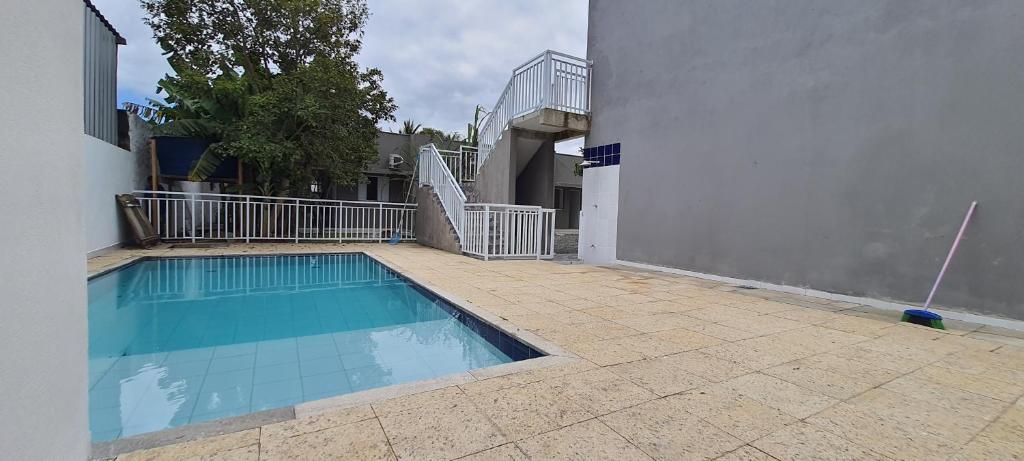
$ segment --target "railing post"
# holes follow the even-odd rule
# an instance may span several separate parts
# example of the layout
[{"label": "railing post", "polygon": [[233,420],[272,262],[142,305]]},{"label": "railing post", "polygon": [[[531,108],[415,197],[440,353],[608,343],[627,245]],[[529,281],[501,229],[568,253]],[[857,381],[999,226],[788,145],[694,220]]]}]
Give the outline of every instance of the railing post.
[{"label": "railing post", "polygon": [[543,226],[544,214],[543,210],[538,210],[536,214],[536,257],[537,261],[541,259],[542,246]]},{"label": "railing post", "polygon": [[196,242],[195,229],[195,193],[189,195],[190,199],[190,228],[191,242],[194,243]]},{"label": "railing post", "polygon": [[250,199],[247,195],[246,199],[245,204],[243,211],[243,216],[244,222],[243,231],[245,235],[245,239],[246,243],[250,243]]},{"label": "railing post", "polygon": [[300,227],[299,210],[299,200],[295,198],[294,202],[295,210],[295,231],[294,242],[299,244],[299,238],[301,226]]},{"label": "railing post", "polygon": [[542,69],[543,75],[541,85],[542,83],[542,93],[543,95],[541,103],[541,107],[550,107],[552,97],[554,80],[552,77],[552,56],[550,50],[545,52],[543,62]]},{"label": "railing post", "polygon": [[490,209],[489,205],[484,205],[483,233],[483,253],[484,259],[486,262],[489,258],[490,252]]},{"label": "railing post", "polygon": [[341,215],[345,210],[345,202],[338,202],[338,225],[334,226],[334,231],[338,236],[338,243],[341,243]]},{"label": "railing post", "polygon": [[378,243],[383,243],[383,228],[384,222],[383,215],[384,217],[383,210],[383,203],[378,204],[378,213],[377,217],[378,223]]}]

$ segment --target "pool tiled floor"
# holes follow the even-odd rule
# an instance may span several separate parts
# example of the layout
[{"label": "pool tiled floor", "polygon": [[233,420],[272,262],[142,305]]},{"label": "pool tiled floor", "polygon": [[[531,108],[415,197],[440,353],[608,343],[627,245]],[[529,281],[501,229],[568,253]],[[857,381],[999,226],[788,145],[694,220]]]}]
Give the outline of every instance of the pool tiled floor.
[{"label": "pool tiled floor", "polygon": [[[414,245],[261,244],[213,250],[121,250],[89,260],[91,272],[143,255],[170,255],[368,251],[398,269],[569,350],[579,357],[541,368],[476,373],[478,379],[400,397],[320,410],[289,421],[120,455],[118,460],[187,459],[271,460],[276,459],[698,459],[747,460],[796,459],[1023,459],[1024,451],[1024,334],[952,321],[944,332],[898,323],[898,314],[846,303],[761,290],[737,290],[725,284],[661,273],[534,261],[480,261]],[[295,386],[296,380],[348,370],[345,356],[325,352],[324,344],[280,345],[280,349],[233,350],[207,357],[169,356],[151,358],[221,366],[223,373],[252,372],[254,400],[261,386]]]}]

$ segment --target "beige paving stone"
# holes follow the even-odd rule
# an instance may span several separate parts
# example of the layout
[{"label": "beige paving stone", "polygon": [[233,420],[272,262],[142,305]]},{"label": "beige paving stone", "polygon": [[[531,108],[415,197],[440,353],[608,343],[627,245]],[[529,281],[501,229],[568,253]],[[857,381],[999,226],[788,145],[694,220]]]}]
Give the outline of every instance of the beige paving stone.
[{"label": "beige paving stone", "polygon": [[884,419],[902,427],[911,428],[949,441],[955,444],[963,444],[967,442],[987,425],[988,421],[982,418],[973,417],[954,408],[942,408],[925,400],[921,400],[881,388],[875,388],[845,402],[878,418]]},{"label": "beige paving stone", "polygon": [[741,394],[721,388],[709,387],[671,396],[664,398],[672,401],[677,408],[695,415],[744,442],[749,442],[758,439],[797,420],[775,408],[767,406]]},{"label": "beige paving stone", "polygon": [[958,453],[949,459],[956,461],[997,460],[1020,460],[1024,459],[1024,444],[1019,440],[1011,442],[993,439],[983,435],[980,435],[970,442]]},{"label": "beige paving stone", "polygon": [[554,399],[534,393],[530,387],[521,386],[484,394],[473,394],[471,398],[478,408],[511,440],[518,440],[573,424],[594,417],[590,413],[570,400],[562,399]]},{"label": "beige paving stone", "polygon": [[631,328],[606,320],[602,320],[573,326],[572,329],[596,336],[602,339],[611,339],[638,335],[642,333]]},{"label": "beige paving stone", "polygon": [[924,401],[937,406],[953,410],[960,414],[967,415],[972,418],[978,418],[990,421],[995,419],[1013,404],[1007,402],[944,385],[916,374],[911,374],[896,379],[883,385],[882,388]]},{"label": "beige paving stone", "polygon": [[263,426],[260,435],[260,440],[277,439],[295,436],[355,422],[377,418],[369,404],[356,407],[338,410],[332,410],[305,418],[298,418],[291,420]]},{"label": "beige paving stone", "polygon": [[526,386],[531,390],[552,400],[561,399],[567,399],[583,408],[593,415],[598,416],[657,398],[657,395],[606,369],[599,369],[555,378],[531,384]]},{"label": "beige paving stone", "polygon": [[708,381],[700,377],[688,373],[677,365],[677,361],[670,357],[660,357],[657,358],[626,363],[608,367],[608,370],[660,396],[665,396],[707,385]]},{"label": "beige paving stone", "polygon": [[529,459],[514,443],[509,443],[473,454],[462,458],[458,458],[459,461],[525,461]]},{"label": "beige paving stone", "polygon": [[870,338],[845,332],[825,328],[818,326],[809,326],[807,327],[778,333],[770,336],[770,337],[793,344],[814,352],[827,352],[838,348],[860,343],[871,340]]},{"label": "beige paving stone", "polygon": [[615,322],[639,331],[649,333],[678,328],[706,324],[707,322],[676,313],[659,313],[640,317],[620,319]]},{"label": "beige paving stone", "polygon": [[832,321],[840,317],[840,314],[803,307],[797,307],[793,309],[770,314],[777,317],[801,322],[801,323],[814,325],[821,324]]},{"label": "beige paving stone", "polygon": [[632,310],[628,310],[622,307],[612,306],[604,307],[579,310],[581,312],[607,320],[613,321],[647,315],[651,315],[649,313],[636,311]]},{"label": "beige paving stone", "polygon": [[523,440],[516,444],[532,459],[547,460],[568,460],[591,461],[605,460],[612,461],[650,460],[650,457],[596,419],[592,419],[578,424]]},{"label": "beige paving stone", "polygon": [[996,379],[983,375],[975,375],[935,366],[926,366],[910,374],[910,376],[920,377],[940,384],[1008,402],[1014,402],[1024,395],[1024,383],[1020,382],[1015,384]]},{"label": "beige paving stone", "polygon": [[814,367],[800,360],[761,371],[766,374],[833,398],[843,400],[850,398],[877,386],[877,383],[863,382],[851,377],[843,375],[824,369]]},{"label": "beige paving stone", "polygon": [[626,294],[608,297],[603,297],[599,299],[608,306],[619,306],[628,308],[640,304],[658,301],[657,299],[641,294],[629,293],[631,294]]},{"label": "beige paving stone", "polygon": [[116,459],[120,461],[175,461],[185,459],[207,460],[216,458],[220,456],[227,456],[227,452],[234,452],[233,456],[238,454],[235,450],[258,445],[260,440],[260,429],[257,428],[176,444],[146,450],[142,450],[120,455]]},{"label": "beige paving stone", "polygon": [[460,384],[460,388],[467,394],[494,392],[509,388],[570,374],[592,370],[599,367],[588,361],[576,359],[572,362],[562,365],[557,365],[521,372]]},{"label": "beige paving stone", "polygon": [[1020,360],[990,351],[968,350],[963,352],[948,356],[934,364],[934,366],[945,368],[972,375],[981,376],[1006,382],[1011,384],[1024,382],[1024,360]]},{"label": "beige paving stone", "polygon": [[848,440],[862,447],[867,447],[876,452],[893,459],[911,461],[931,459],[945,459],[958,451],[961,444],[934,434],[914,425],[903,425],[901,421],[891,419],[845,403],[840,403],[818,414],[812,416],[806,420],[810,424]]},{"label": "beige paving stone", "polygon": [[750,332],[759,336],[772,334],[806,327],[807,324],[770,315],[758,315],[750,314],[746,318],[738,319],[731,319],[720,322],[722,325]]},{"label": "beige paving stone", "polygon": [[721,323],[727,321],[743,321],[751,317],[750,311],[728,306],[713,306],[704,308],[692,310],[687,312],[688,316],[711,322]]},{"label": "beige paving stone", "polygon": [[636,305],[635,308],[639,311],[651,314],[684,313],[699,308],[697,304],[682,302],[677,302],[674,300],[662,300]]},{"label": "beige paving stone", "polygon": [[545,329],[554,329],[565,328],[567,324],[561,321],[555,316],[544,314],[529,314],[525,315],[518,315],[510,316],[506,319],[519,327],[527,330],[534,331]]},{"label": "beige paving stone", "polygon": [[892,327],[894,323],[870,319],[863,318],[847,315],[841,315],[841,316],[821,325],[823,327],[868,337],[877,337],[886,334],[886,329]]},{"label": "beige paving stone", "polygon": [[839,348],[832,351],[829,353],[841,358],[859,362],[869,363],[878,367],[886,369],[903,374],[912,372],[926,365],[925,363],[899,356],[862,348],[856,343],[855,345]]},{"label": "beige paving stone", "polygon": [[812,355],[814,351],[809,351],[799,346],[767,337],[758,337],[745,340],[713,346],[701,349],[704,353],[735,362],[752,369],[757,370],[767,368],[802,358]]},{"label": "beige paving stone", "polygon": [[667,356],[658,359],[671,366],[685,372],[699,377],[713,383],[724,381],[752,372],[752,370],[736,363],[705,354],[699,351],[691,351]]},{"label": "beige paving stone", "polygon": [[422,407],[422,406],[434,403],[445,403],[457,401],[465,398],[463,391],[457,386],[451,386],[443,388],[429,391],[385,400],[372,403],[373,410],[378,417],[388,415]]},{"label": "beige paving stone", "polygon": [[659,399],[602,416],[600,420],[653,458],[660,460],[711,459],[738,448],[743,442],[680,408],[674,400]]},{"label": "beige paving stone", "polygon": [[600,341],[602,338],[580,329],[573,328],[572,326],[566,326],[564,327],[546,327],[533,330],[537,335],[561,345],[569,345]]},{"label": "beige paving stone", "polygon": [[571,345],[567,346],[572,352],[587,360],[601,366],[605,366],[634,361],[644,359],[646,356],[641,352],[624,347],[623,339],[618,338],[600,341]]},{"label": "beige paving stone", "polygon": [[714,337],[685,329],[674,329],[670,330],[665,330],[650,334],[649,336],[656,339],[669,342],[681,346],[681,351],[687,351],[712,346],[722,343],[723,341]]},{"label": "beige paving stone", "polygon": [[747,300],[732,302],[727,302],[726,304],[731,306],[740,308],[762,314],[772,314],[797,309],[798,307],[791,304],[768,300],[751,299]]},{"label": "beige paving stone", "polygon": [[567,308],[574,310],[581,310],[599,308],[608,306],[597,300],[582,298],[570,298],[572,299],[567,299],[556,301],[559,304]]},{"label": "beige paving stone", "polygon": [[962,346],[911,336],[906,330],[901,334],[891,334],[856,344],[860,348],[883,353],[925,363],[932,363],[938,361],[951,354],[965,350]]},{"label": "beige paving stone", "polygon": [[704,325],[688,326],[686,328],[693,331],[727,341],[732,342],[752,338],[759,336],[758,334],[747,331],[734,328],[715,323],[709,323]]},{"label": "beige paving stone", "polygon": [[378,419],[369,419],[362,421],[333,427],[289,437],[263,437],[260,446],[259,459],[265,461],[302,459],[307,460],[333,460],[338,459],[361,460],[390,460],[395,459]]},{"label": "beige paving stone", "polygon": [[686,330],[669,330],[669,331],[647,334],[613,340],[621,344],[621,347],[641,353],[646,358],[658,357],[696,349],[704,345],[717,344],[719,340]]},{"label": "beige paving stone", "polygon": [[750,443],[756,448],[778,459],[799,461],[806,460],[822,460],[845,461],[872,460],[885,461],[887,458],[855,444],[843,438],[806,423],[798,422]]},{"label": "beige paving stone", "polygon": [[461,457],[504,444],[508,441],[499,429],[487,418],[483,412],[467,399],[460,399],[427,405],[402,412],[379,416],[379,420],[395,454],[400,459],[431,460],[446,460]]},{"label": "beige paving stone", "polygon": [[760,373],[751,373],[715,385],[743,395],[768,406],[775,408],[799,419],[804,418],[820,411],[838,402],[837,400],[771,376]]},{"label": "beige paving stone", "polygon": [[840,376],[844,376],[851,381],[867,383],[877,386],[903,375],[904,372],[890,369],[873,362],[857,360],[846,357],[842,357],[833,353],[822,353],[792,363],[802,367],[808,367],[818,370],[822,370]]},{"label": "beige paving stone", "polygon": [[774,461],[776,459],[759,450],[748,445],[746,445],[715,459],[718,461]]}]

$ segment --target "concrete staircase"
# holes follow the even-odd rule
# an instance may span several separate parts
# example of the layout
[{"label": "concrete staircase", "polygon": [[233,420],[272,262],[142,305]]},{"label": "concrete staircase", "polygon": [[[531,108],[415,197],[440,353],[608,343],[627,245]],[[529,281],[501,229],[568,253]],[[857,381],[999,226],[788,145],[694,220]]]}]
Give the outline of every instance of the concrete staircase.
[{"label": "concrete staircase", "polygon": [[419,178],[421,207],[417,215],[417,238],[426,245],[483,258],[553,258],[555,251],[554,217],[554,146],[556,141],[582,136],[589,130],[589,112],[590,64],[585,60],[553,51],[545,51],[515,69],[496,105],[483,122],[476,149],[439,150],[431,144],[420,149]]}]

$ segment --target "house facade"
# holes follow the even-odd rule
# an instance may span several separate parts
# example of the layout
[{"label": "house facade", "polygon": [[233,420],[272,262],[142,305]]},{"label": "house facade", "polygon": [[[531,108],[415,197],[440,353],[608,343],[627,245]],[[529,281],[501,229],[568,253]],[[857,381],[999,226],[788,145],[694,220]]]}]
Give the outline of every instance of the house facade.
[{"label": "house facade", "polygon": [[971,202],[977,199],[979,208],[935,298],[937,304],[952,309],[1024,320],[1024,232],[1024,154],[1024,55],[1018,51],[1024,32],[1019,23],[1024,4],[1016,1],[946,2],[796,0],[785,2],[629,2],[590,0],[587,56],[593,66],[591,129],[586,139],[588,158],[599,162],[585,169],[583,247],[592,248],[590,260],[626,262],[806,290],[916,304],[924,301]]}]

